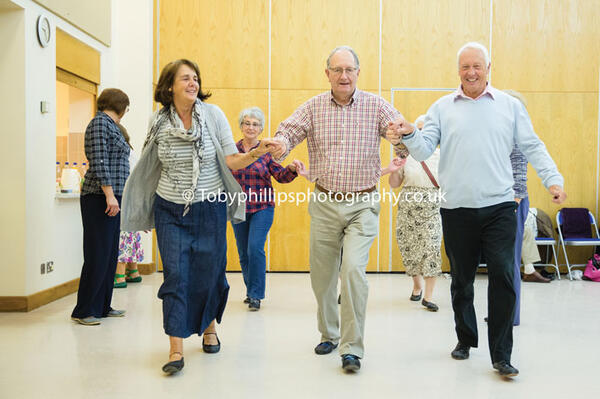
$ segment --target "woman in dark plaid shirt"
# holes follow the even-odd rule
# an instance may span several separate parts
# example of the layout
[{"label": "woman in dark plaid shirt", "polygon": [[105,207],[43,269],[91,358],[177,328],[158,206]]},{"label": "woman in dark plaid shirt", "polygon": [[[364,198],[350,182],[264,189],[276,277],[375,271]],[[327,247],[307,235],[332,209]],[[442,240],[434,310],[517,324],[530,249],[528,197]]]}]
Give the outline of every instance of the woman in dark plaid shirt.
[{"label": "woman in dark plaid shirt", "polygon": [[[304,169],[303,162],[295,160],[285,168],[278,163],[274,161],[270,153],[266,153],[244,168],[232,171],[233,175],[240,185],[247,196],[246,207],[246,221],[238,224],[232,224],[235,235],[238,252],[244,280],[247,289],[244,303],[248,303],[249,310],[256,311],[260,309],[260,301],[265,297],[265,284],[266,262],[264,247],[268,233],[272,225],[275,206],[271,176],[281,183],[288,183],[295,179]],[[237,148],[240,153],[248,153],[261,144],[257,137],[263,132],[264,122],[264,115],[259,107],[251,107],[240,112],[239,123],[244,138],[236,143]]]},{"label": "woman in dark plaid shirt", "polygon": [[84,325],[98,325],[102,317],[122,317],[126,311],[111,309],[111,304],[114,276],[117,263],[120,228],[120,204],[124,186],[129,173],[129,158],[130,148],[117,126],[129,107],[129,98],[122,90],[112,88],[104,90],[97,99],[98,112],[88,125],[85,134],[85,152],[89,165],[81,192],[80,203],[83,227],[84,262],[79,285],[77,304],[72,313],[72,319]]}]

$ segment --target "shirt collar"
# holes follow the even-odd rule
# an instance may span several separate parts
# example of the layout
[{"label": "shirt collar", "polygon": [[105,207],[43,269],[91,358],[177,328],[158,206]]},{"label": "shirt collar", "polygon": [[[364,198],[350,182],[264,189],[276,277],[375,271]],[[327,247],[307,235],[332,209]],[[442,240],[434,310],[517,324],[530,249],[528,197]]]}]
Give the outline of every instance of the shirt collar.
[{"label": "shirt collar", "polygon": [[461,98],[472,100],[478,100],[487,95],[488,96],[493,100],[495,99],[494,89],[488,81],[484,90],[477,98],[473,99],[465,94],[462,88],[462,85],[459,85],[457,89],[454,93],[454,98],[455,100]]},{"label": "shirt collar", "polygon": [[[346,105],[349,106],[353,104],[358,101],[359,97],[360,90],[357,88],[356,88],[352,96],[349,104]],[[331,89],[328,93],[329,99],[332,102],[336,105],[342,106],[334,99]]]}]

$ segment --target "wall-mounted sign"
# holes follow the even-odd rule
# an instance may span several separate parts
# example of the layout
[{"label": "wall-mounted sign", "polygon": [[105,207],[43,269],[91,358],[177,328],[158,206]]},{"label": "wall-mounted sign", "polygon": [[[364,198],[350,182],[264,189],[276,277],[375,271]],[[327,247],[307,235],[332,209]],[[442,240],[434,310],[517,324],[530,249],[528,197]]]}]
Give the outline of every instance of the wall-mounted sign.
[{"label": "wall-mounted sign", "polygon": [[47,17],[43,15],[40,15],[37,21],[37,35],[39,43],[42,47],[46,47],[50,43],[51,35],[51,30],[50,23]]}]

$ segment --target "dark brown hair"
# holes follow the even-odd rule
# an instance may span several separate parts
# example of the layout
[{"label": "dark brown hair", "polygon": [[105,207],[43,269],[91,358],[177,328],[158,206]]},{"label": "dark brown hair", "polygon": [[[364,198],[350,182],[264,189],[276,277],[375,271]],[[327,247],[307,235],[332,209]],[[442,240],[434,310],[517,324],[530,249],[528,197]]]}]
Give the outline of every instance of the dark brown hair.
[{"label": "dark brown hair", "polygon": [[130,137],[125,127],[119,123],[117,125],[119,128],[125,140],[131,149],[133,150],[133,148],[130,142]]},{"label": "dark brown hair", "polygon": [[103,91],[97,99],[97,107],[99,111],[103,111],[108,110],[114,111],[118,115],[122,115],[130,104],[128,96],[124,92],[119,89],[113,88],[108,88]]},{"label": "dark brown hair", "polygon": [[193,62],[187,59],[180,59],[171,62],[165,66],[161,72],[154,94],[154,100],[166,107],[173,103],[173,99],[172,92],[170,91],[173,85],[177,72],[182,65],[186,65],[194,70],[198,78],[199,90],[197,96],[200,100],[204,100],[210,97],[211,93],[202,91],[200,72],[198,66]]}]

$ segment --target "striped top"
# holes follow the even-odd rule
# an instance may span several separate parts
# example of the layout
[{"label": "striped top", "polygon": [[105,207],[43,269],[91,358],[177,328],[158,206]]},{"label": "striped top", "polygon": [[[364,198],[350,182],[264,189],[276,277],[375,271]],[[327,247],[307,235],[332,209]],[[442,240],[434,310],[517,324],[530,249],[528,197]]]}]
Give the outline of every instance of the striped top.
[{"label": "striped top", "polygon": [[[156,139],[158,146],[158,157],[162,164],[161,174],[156,192],[161,198],[179,204],[185,204],[186,202],[183,196],[183,191],[191,187],[193,164],[193,143],[171,135],[166,129],[158,133]],[[203,123],[203,133],[202,138],[204,148],[197,185],[193,202],[205,200],[208,194],[215,194],[224,189],[216,158],[216,150],[207,130],[206,123]],[[235,145],[231,136],[230,141]]]},{"label": "striped top", "polygon": [[380,139],[384,137],[389,123],[399,117],[400,113],[382,97],[356,89],[349,105],[340,105],[334,100],[331,91],[315,96],[303,104],[288,118],[279,125],[276,136],[285,143],[289,151],[306,139],[310,165],[310,180],[329,190],[343,192],[361,191],[375,186],[381,176]]}]

